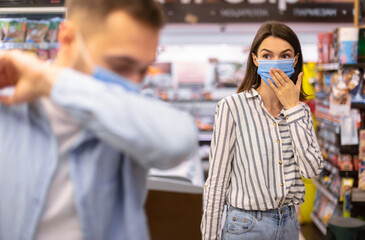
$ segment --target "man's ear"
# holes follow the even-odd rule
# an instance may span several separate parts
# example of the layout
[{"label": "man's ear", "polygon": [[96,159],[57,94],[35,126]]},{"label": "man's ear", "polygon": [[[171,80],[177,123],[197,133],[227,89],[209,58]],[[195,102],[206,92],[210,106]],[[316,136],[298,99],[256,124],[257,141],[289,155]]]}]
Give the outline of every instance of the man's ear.
[{"label": "man's ear", "polygon": [[58,40],[60,44],[60,48],[56,58],[54,62],[56,65],[64,67],[70,67],[74,66],[75,60],[75,54],[76,40],[76,32],[74,24],[68,21],[64,21],[66,22],[61,23],[59,29],[58,36]]},{"label": "man's ear", "polygon": [[252,58],[254,63],[256,66],[257,67],[259,67],[259,64],[257,59],[254,53],[251,53]]},{"label": "man's ear", "polygon": [[58,40],[61,46],[66,48],[71,45],[73,45],[76,39],[76,30],[74,24],[69,21],[64,21],[66,22],[62,22],[60,25],[58,36]]},{"label": "man's ear", "polygon": [[299,52],[295,57],[294,63],[294,67],[296,67],[297,64],[299,59]]}]

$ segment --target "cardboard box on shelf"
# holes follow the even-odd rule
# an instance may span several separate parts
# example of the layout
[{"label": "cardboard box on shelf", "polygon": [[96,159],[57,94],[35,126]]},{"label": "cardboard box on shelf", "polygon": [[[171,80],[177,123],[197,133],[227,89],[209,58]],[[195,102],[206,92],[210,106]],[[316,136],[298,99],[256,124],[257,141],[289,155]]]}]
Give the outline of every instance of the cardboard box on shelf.
[{"label": "cardboard box on shelf", "polygon": [[357,64],[358,52],[359,28],[348,27],[345,27],[343,28],[339,28],[338,34],[339,46],[339,62],[342,64]]}]

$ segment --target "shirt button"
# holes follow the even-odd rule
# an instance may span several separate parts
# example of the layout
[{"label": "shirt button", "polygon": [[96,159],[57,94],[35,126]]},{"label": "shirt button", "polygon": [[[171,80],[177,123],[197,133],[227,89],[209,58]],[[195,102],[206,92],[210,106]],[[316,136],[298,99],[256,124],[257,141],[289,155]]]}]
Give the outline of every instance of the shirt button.
[{"label": "shirt button", "polygon": [[279,164],[282,164],[282,161],[279,161]]},{"label": "shirt button", "polygon": [[274,126],[277,126],[277,123],[273,123]]},{"label": "shirt button", "polygon": [[283,187],[283,183],[281,183],[280,186]]},{"label": "shirt button", "polygon": [[277,140],[277,143],[280,143],[280,140]]},{"label": "shirt button", "polygon": [[289,118],[287,115],[286,119],[288,120]]},{"label": "shirt button", "polygon": [[279,201],[279,204],[282,204],[282,201]]},{"label": "shirt button", "polygon": [[204,189],[206,189],[206,187],[208,186],[204,185]]}]

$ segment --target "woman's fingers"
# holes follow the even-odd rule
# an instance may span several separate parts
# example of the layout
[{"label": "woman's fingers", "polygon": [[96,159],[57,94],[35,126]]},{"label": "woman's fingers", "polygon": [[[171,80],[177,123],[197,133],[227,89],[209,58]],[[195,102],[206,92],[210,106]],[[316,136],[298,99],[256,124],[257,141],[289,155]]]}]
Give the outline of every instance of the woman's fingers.
[{"label": "woman's fingers", "polygon": [[281,87],[283,85],[281,81],[276,77],[278,76],[274,74],[275,69],[272,68],[269,73],[272,78],[272,79],[276,85],[277,87]]},{"label": "woman's fingers", "polygon": [[287,83],[292,83],[291,79],[280,69],[277,69],[276,71],[280,76],[283,80],[284,81]]},{"label": "woman's fingers", "polygon": [[297,87],[299,91],[301,91],[301,87],[303,78],[303,72],[301,72],[298,77],[296,84]]}]

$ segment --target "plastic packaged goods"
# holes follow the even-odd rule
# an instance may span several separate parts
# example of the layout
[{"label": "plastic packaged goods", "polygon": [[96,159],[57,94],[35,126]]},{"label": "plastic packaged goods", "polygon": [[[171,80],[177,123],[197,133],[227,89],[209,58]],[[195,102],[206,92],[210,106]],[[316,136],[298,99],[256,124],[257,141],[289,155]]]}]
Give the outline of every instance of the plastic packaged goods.
[{"label": "plastic packaged goods", "polygon": [[3,19],[2,22],[4,36],[3,41],[6,42],[24,42],[26,30],[26,19],[24,18],[10,18],[6,19]]},{"label": "plastic packaged goods", "polygon": [[358,181],[358,188],[361,190],[365,190],[365,162],[362,162],[360,163],[359,164]]},{"label": "plastic packaged goods", "polygon": [[353,28],[347,27],[345,28],[339,28],[338,36],[339,40],[339,62],[342,64],[355,64],[357,63],[358,53],[358,48],[359,32],[358,28]]},{"label": "plastic packaged goods", "polygon": [[49,59],[49,52],[48,45],[46,44],[39,44],[38,49],[37,47],[37,52],[38,58],[39,58],[46,61]]},{"label": "plastic packaged goods", "polygon": [[52,45],[49,49],[49,59],[54,60],[57,56],[59,49],[58,47],[52,47]]},{"label": "plastic packaged goods", "polygon": [[45,37],[47,33],[50,23],[49,21],[43,20],[39,21],[29,20],[27,22],[27,29],[26,42],[29,43],[41,43],[45,41]]},{"label": "plastic packaged goods", "polygon": [[63,19],[59,18],[52,18],[54,19],[49,19],[50,23],[48,31],[46,35],[46,41],[50,43],[54,43],[57,42],[58,38],[58,33],[61,22],[63,22]]}]

